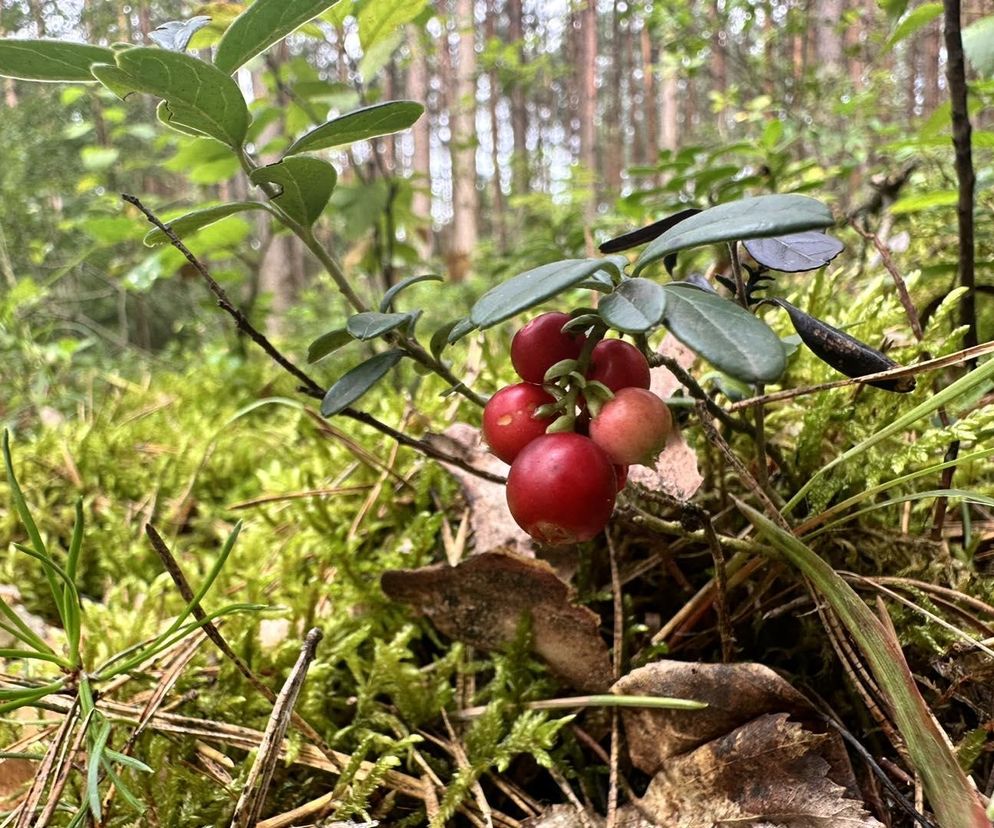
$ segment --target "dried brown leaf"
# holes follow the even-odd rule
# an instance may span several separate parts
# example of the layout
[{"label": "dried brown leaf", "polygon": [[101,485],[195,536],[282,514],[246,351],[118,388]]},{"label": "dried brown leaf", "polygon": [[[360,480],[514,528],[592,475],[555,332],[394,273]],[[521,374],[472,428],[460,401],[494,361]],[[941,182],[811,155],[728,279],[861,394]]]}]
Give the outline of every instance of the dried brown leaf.
[{"label": "dried brown leaf", "polygon": [[471,556],[455,567],[439,564],[413,570],[396,570],[385,572],[381,579],[382,588],[388,596],[411,606],[427,617],[444,634],[484,650],[499,649],[514,639],[522,616],[531,618],[534,650],[565,683],[587,692],[602,692],[610,685],[612,670],[607,648],[598,631],[600,618],[590,610],[570,603],[571,590],[546,563],[508,554],[489,552]]},{"label": "dried brown leaf", "polygon": [[846,789],[831,780],[831,765],[821,755],[832,736],[810,732],[784,714],[765,714],[687,754],[672,758],[654,778],[640,803],[641,811],[649,813],[659,824],[674,828],[706,828],[724,824],[788,826],[792,828],[881,828],[881,824],[864,810],[861,802],[848,797]]}]

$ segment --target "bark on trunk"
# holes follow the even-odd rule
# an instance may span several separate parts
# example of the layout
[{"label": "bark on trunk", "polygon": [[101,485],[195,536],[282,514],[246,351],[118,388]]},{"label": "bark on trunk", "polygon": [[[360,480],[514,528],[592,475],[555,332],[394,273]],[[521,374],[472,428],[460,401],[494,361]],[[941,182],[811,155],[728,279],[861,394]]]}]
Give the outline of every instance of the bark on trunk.
[{"label": "bark on trunk", "polygon": [[[430,132],[432,120],[427,114],[414,123],[411,131],[413,144],[412,169],[414,177],[414,189],[412,201],[412,213],[424,223],[417,229],[416,236],[420,248],[419,252],[425,257],[430,256],[433,249],[431,181],[430,160]],[[407,94],[412,100],[428,104],[429,90],[428,67],[419,29],[411,25],[408,30],[408,40],[410,55],[407,80]]]},{"label": "bark on trunk", "polygon": [[[596,141],[597,90],[596,85],[597,37],[597,24],[595,0],[588,0],[580,14],[580,32],[579,71],[580,75],[579,102],[580,162],[590,175],[595,175],[597,170]],[[596,187],[594,187],[587,208],[588,221],[592,219],[596,212]]]},{"label": "bark on trunk", "polygon": [[[510,92],[511,112],[511,122],[513,138],[512,179],[512,191],[516,194],[527,194],[530,189],[530,167],[527,146],[528,116],[525,92],[523,81],[520,75],[512,83]],[[519,65],[523,70],[526,64],[526,57],[523,42],[524,38],[523,13],[521,0],[508,0],[508,37],[517,50]]]},{"label": "bark on trunk", "polygon": [[472,255],[477,243],[477,220],[478,198],[476,186],[476,132],[475,123],[476,101],[476,63],[474,5],[473,0],[455,0],[455,17],[458,29],[458,63],[456,69],[456,94],[454,104],[451,108],[453,187],[453,219],[452,236],[448,256],[448,267],[450,278],[459,281],[468,274]]}]

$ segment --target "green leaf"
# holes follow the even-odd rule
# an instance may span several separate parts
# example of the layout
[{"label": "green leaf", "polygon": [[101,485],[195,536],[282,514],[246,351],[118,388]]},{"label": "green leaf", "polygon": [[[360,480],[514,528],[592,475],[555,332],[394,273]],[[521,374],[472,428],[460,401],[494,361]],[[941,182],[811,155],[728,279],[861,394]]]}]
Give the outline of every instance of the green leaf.
[{"label": "green leaf", "polygon": [[602,319],[611,327],[626,333],[645,333],[658,325],[663,315],[666,301],[666,294],[661,286],[654,282],[639,277],[623,281],[610,295],[603,298],[597,307]]},{"label": "green leaf", "polygon": [[267,0],[256,0],[233,21],[219,42],[214,59],[215,66],[224,73],[231,74],[250,59],[285,37],[300,26],[321,14],[335,4],[336,0]]},{"label": "green leaf", "polygon": [[939,2],[928,2],[917,7],[903,17],[888,40],[886,46],[890,48],[922,28],[943,13],[943,4]]},{"label": "green leaf", "polygon": [[412,314],[406,313],[361,312],[351,316],[347,322],[347,331],[355,338],[361,340],[370,340],[381,336],[401,326],[410,320]]},{"label": "green leaf", "polygon": [[99,775],[103,753],[111,732],[111,722],[104,720],[97,733],[89,752],[87,766],[87,787],[90,809],[98,825],[102,821],[101,800],[98,789]]},{"label": "green leaf", "polygon": [[444,350],[449,344],[449,335],[455,327],[465,320],[460,319],[456,319],[445,323],[435,330],[430,338],[429,347],[432,354],[436,360],[441,361],[441,356]]},{"label": "green leaf", "polygon": [[395,33],[401,27],[415,19],[427,4],[427,0],[408,0],[401,2],[394,0],[368,0],[362,6],[358,18],[360,43],[364,51],[368,51],[376,42]]},{"label": "green leaf", "polygon": [[328,332],[315,339],[308,347],[307,363],[312,364],[317,362],[352,341],[353,337],[346,328],[339,328]]},{"label": "green leaf", "polygon": [[735,378],[748,382],[772,382],[781,376],[786,365],[783,347],[778,337],[769,326],[737,304],[720,296],[685,283],[671,283],[662,287],[667,296],[663,319],[666,326],[675,337],[720,370]]},{"label": "green leaf", "polygon": [[114,62],[114,52],[107,48],[74,42],[50,40],[26,40],[0,39],[0,76],[44,82],[78,82],[89,83],[95,80],[90,68],[94,64]]},{"label": "green leaf", "polygon": [[287,158],[277,163],[253,170],[249,178],[254,184],[270,183],[278,185],[282,191],[273,198],[274,203],[296,222],[309,226],[318,219],[326,206],[337,182],[337,172],[331,164],[316,158],[304,157],[300,158]]},{"label": "green leaf", "polygon": [[911,760],[921,777],[928,800],[941,826],[981,826],[985,824],[984,813],[975,789],[960,768],[952,751],[920,693],[896,638],[860,598],[848,583],[816,553],[795,537],[749,506],[736,500],[738,507],[747,518],[796,569],[806,576],[831,607],[860,650],[906,745]]},{"label": "green leaf", "polygon": [[393,301],[398,294],[410,286],[420,282],[429,281],[442,282],[443,278],[436,274],[424,274],[406,278],[389,288],[385,293],[380,303],[379,308],[381,312],[387,312],[391,310]]},{"label": "green leaf", "polygon": [[904,197],[893,203],[889,208],[891,213],[897,215],[917,212],[938,207],[954,206],[958,200],[958,192],[954,190],[941,190],[923,194]]},{"label": "green leaf", "polygon": [[963,30],[962,35],[963,48],[967,58],[973,67],[981,74],[985,76],[994,75],[994,16],[988,16],[977,21]]},{"label": "green leaf", "polygon": [[592,259],[571,259],[554,262],[534,268],[518,275],[484,293],[471,309],[470,320],[476,328],[485,329],[539,304],[580,283],[598,271],[607,268],[619,271],[626,260],[622,256]]},{"label": "green leaf", "polygon": [[649,264],[684,249],[714,243],[775,236],[828,227],[834,223],[831,211],[820,201],[801,195],[788,194],[784,195],[768,195],[743,199],[707,209],[681,222],[651,242],[636,262],[635,271],[636,275]]},{"label": "green leaf", "polygon": [[148,34],[148,38],[164,49],[181,52],[186,51],[194,34],[211,22],[211,17],[206,15],[198,15],[191,18],[165,22]]},{"label": "green leaf", "polygon": [[[267,206],[259,202],[235,202],[193,211],[167,223],[167,225],[178,237],[182,238],[233,214],[254,210],[268,210]],[[169,239],[161,229],[155,228],[144,236],[144,244],[149,247],[153,247],[168,243]]]},{"label": "green leaf", "polygon": [[326,122],[307,133],[292,144],[284,155],[291,156],[304,152],[340,146],[401,131],[413,125],[424,112],[423,104],[411,101],[389,101],[360,109]]},{"label": "green leaf", "polygon": [[106,72],[99,66],[94,68],[94,75],[120,95],[125,87],[162,98],[164,102],[164,122],[179,129],[213,137],[234,148],[240,148],[248,127],[250,116],[240,89],[230,77],[209,64],[189,55],[153,48],[135,47],[115,53],[118,72]]},{"label": "green leaf", "polygon": [[321,403],[321,414],[327,418],[339,413],[361,397],[382,379],[391,368],[395,366],[405,354],[399,350],[391,350],[379,354],[351,369],[330,387]]}]

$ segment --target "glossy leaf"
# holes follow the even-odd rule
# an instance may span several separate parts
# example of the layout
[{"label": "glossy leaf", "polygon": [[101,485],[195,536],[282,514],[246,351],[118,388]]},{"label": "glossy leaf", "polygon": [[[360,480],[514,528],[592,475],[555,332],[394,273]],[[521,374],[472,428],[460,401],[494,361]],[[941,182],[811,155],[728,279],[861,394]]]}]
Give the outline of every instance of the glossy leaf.
[{"label": "glossy leaf", "polygon": [[661,286],[647,279],[635,278],[623,281],[611,294],[603,298],[598,307],[601,318],[611,327],[626,333],[646,333],[659,324],[665,308],[666,294]]},{"label": "glossy leaf", "polygon": [[[259,202],[233,202],[190,212],[166,224],[178,237],[182,238],[231,215],[243,212],[257,210],[269,210],[266,206]],[[156,228],[146,234],[143,241],[146,246],[152,247],[168,243],[169,239],[162,230]]]},{"label": "glossy leaf", "polygon": [[321,404],[322,416],[329,417],[339,413],[361,397],[382,379],[392,367],[396,365],[404,355],[401,350],[391,350],[379,354],[353,368],[340,378],[327,392]]},{"label": "glossy leaf", "polygon": [[981,75],[988,76],[994,75],[994,14],[980,19],[969,26],[962,31],[962,39],[964,52],[969,62]]},{"label": "glossy leaf", "polygon": [[448,344],[452,344],[479,327],[469,317],[456,321],[448,332],[447,341]]},{"label": "glossy leaf", "polygon": [[770,327],[737,304],[716,294],[705,291],[685,283],[671,283],[664,286],[666,301],[663,320],[668,330],[678,339],[720,370],[735,378],[748,382],[772,382],[779,378],[785,369],[785,356],[780,340]]},{"label": "glossy leaf", "polygon": [[224,73],[231,74],[253,57],[284,38],[300,26],[321,14],[335,4],[337,0],[266,0],[256,0],[233,21],[219,42],[213,64]]},{"label": "glossy leaf", "polygon": [[31,40],[0,39],[0,76],[43,82],[95,82],[90,67],[94,64],[114,62],[114,52],[108,48],[73,42],[41,39]]},{"label": "glossy leaf", "polygon": [[744,242],[744,246],[756,261],[771,269],[783,272],[803,272],[817,269],[826,265],[842,252],[844,245],[840,241],[829,235],[815,231],[806,231],[790,235],[748,240]]},{"label": "glossy leaf", "polygon": [[703,211],[681,222],[650,243],[637,261],[635,269],[636,274],[651,263],[684,249],[713,243],[775,236],[830,227],[834,222],[831,212],[827,206],[817,200],[801,195],[788,194],[753,197],[719,205]]},{"label": "glossy leaf", "polygon": [[599,250],[604,254],[619,252],[648,242],[658,237],[675,225],[702,211],[696,208],[689,208],[642,228],[631,231],[601,244]]},{"label": "glossy leaf", "polygon": [[298,158],[287,158],[279,162],[253,170],[250,176],[251,181],[256,184],[270,183],[278,186],[281,192],[271,200],[293,220],[306,226],[313,224],[320,216],[327,204],[337,182],[337,172],[331,164],[316,158],[302,157]]},{"label": "glossy leaf", "polygon": [[339,328],[328,332],[315,339],[308,347],[307,364],[314,364],[355,339],[346,328]]},{"label": "glossy leaf", "polygon": [[183,131],[192,131],[213,137],[234,148],[240,148],[247,130],[250,116],[240,89],[232,79],[209,64],[189,55],[155,48],[137,47],[115,52],[118,72],[106,73],[103,77],[94,67],[94,75],[103,81],[108,74],[118,88],[111,88],[120,96],[123,86],[164,99],[164,121]]},{"label": "glossy leaf", "polygon": [[360,44],[366,52],[379,41],[395,34],[401,27],[415,19],[427,5],[427,0],[408,0],[401,2],[394,0],[367,0],[362,5],[358,15]]},{"label": "glossy leaf", "polygon": [[185,20],[170,21],[160,25],[148,34],[148,38],[164,49],[180,52],[185,52],[193,35],[211,22],[211,17],[206,15],[199,15]]},{"label": "glossy leaf", "polygon": [[571,259],[554,262],[534,268],[516,276],[484,293],[472,308],[470,318],[476,327],[487,328],[539,304],[578,284],[600,270],[609,268],[619,272],[625,261],[623,257],[609,257],[602,259]]},{"label": "glossy leaf", "polygon": [[412,314],[406,313],[363,312],[355,314],[348,319],[346,328],[350,335],[359,340],[370,340],[381,336],[401,326],[410,320]]},{"label": "glossy leaf", "polygon": [[397,295],[411,286],[418,283],[426,281],[434,281],[438,282],[443,281],[442,277],[436,274],[424,274],[406,278],[389,288],[385,293],[381,301],[379,308],[381,312],[387,312],[391,310],[393,302]]},{"label": "glossy leaf", "polygon": [[292,144],[285,154],[289,156],[309,151],[331,148],[397,132],[411,127],[424,112],[423,104],[411,101],[389,101],[354,111],[327,122],[310,131]]}]

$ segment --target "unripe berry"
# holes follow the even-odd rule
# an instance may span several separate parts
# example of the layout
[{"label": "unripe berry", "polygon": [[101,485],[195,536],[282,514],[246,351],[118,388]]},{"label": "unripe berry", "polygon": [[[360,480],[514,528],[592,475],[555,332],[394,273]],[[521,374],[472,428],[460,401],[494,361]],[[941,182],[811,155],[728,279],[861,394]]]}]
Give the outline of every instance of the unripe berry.
[{"label": "unripe berry", "polygon": [[589,431],[591,439],[604,450],[613,463],[620,465],[637,464],[652,465],[656,457],[663,448],[672,427],[672,418],[666,405],[659,397],[650,391],[640,388],[623,388],[617,392],[613,398],[602,405],[600,411],[591,421]]}]

